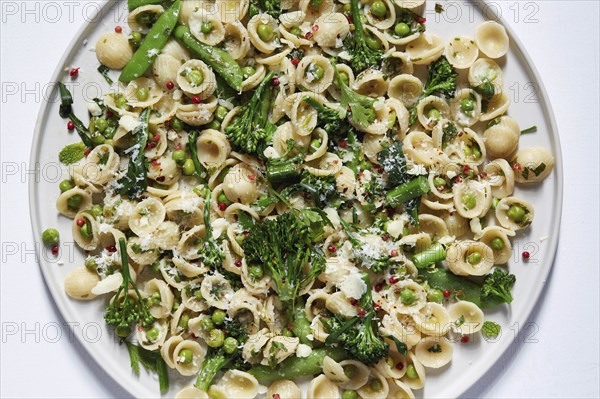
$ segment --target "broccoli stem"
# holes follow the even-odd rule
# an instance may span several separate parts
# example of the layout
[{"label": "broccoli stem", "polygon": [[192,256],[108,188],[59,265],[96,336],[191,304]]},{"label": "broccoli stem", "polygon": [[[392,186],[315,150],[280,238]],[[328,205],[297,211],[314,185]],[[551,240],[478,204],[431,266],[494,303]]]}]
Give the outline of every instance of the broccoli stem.
[{"label": "broccoli stem", "polygon": [[390,190],[386,196],[387,203],[392,206],[396,206],[400,204],[416,198],[429,192],[429,184],[427,178],[424,176],[420,176],[406,183],[402,184],[391,190]]},{"label": "broccoli stem", "polygon": [[327,356],[338,362],[347,358],[347,354],[345,350],[341,348],[327,347],[316,349],[307,357],[303,358],[291,357],[282,362],[274,369],[267,366],[257,366],[247,371],[256,378],[262,384],[269,384],[275,381],[285,379],[294,379],[305,376],[311,376],[322,372],[322,367],[323,359]]},{"label": "broccoli stem", "polygon": [[446,252],[442,244],[438,243],[435,243],[427,249],[413,256],[412,260],[415,266],[420,269],[424,268],[428,266],[436,263],[445,260],[446,256]]},{"label": "broccoli stem", "polygon": [[295,306],[290,312],[288,318],[293,324],[292,330],[295,336],[299,338],[300,342],[301,343],[312,347],[313,345],[312,341],[307,338],[312,332],[310,321],[306,317],[305,310],[301,299],[297,299]]},{"label": "broccoli stem", "polygon": [[204,361],[201,369],[196,380],[195,387],[205,392],[209,389],[216,375],[219,371],[225,367],[230,360],[230,358],[226,358],[223,354],[219,353],[217,356],[211,357],[207,357]]},{"label": "broccoli stem", "polygon": [[296,181],[300,178],[299,167],[299,163],[295,157],[288,160],[288,161],[268,166],[266,175],[268,180],[272,185],[276,185],[284,183],[291,183]]}]

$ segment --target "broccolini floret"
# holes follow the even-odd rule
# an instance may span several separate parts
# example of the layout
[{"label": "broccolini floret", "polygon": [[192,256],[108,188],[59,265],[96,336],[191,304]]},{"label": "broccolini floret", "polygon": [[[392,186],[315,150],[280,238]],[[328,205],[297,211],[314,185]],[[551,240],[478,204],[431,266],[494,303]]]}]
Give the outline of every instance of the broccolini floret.
[{"label": "broccolini floret", "polygon": [[511,291],[512,287],[516,281],[516,277],[501,269],[497,268],[491,274],[486,275],[481,291],[481,301],[484,302],[511,303],[513,299],[512,293]]},{"label": "broccolini floret", "polygon": [[362,280],[366,285],[367,289],[359,301],[361,312],[366,312],[362,318],[356,317],[346,320],[341,315],[333,314],[327,318],[322,318],[323,322],[328,329],[329,335],[326,340],[326,344],[339,343],[353,358],[371,366],[388,355],[389,346],[379,334],[379,330],[375,324],[376,313],[373,307],[373,303],[371,291],[371,284],[367,273],[362,273]]},{"label": "broccolini floret", "polygon": [[255,90],[251,99],[244,105],[231,124],[225,128],[225,133],[232,144],[235,150],[254,155],[263,156],[263,152],[270,140],[272,135],[276,128],[275,125],[268,120],[268,116],[271,105],[271,91],[272,93],[271,80],[275,74],[272,70],[265,77],[261,83]]},{"label": "broccolini floret", "polygon": [[454,97],[454,93],[456,89],[456,79],[458,75],[455,70],[450,64],[445,56],[441,56],[439,59],[429,66],[428,71],[428,79],[423,91],[422,97],[428,96],[434,93],[438,93],[450,98]]},{"label": "broccolini floret", "polygon": [[281,12],[281,0],[251,0],[249,8],[249,12],[250,18],[258,14],[262,11],[272,16],[276,19],[278,18]]},{"label": "broccolini floret", "polygon": [[210,222],[210,209],[211,191],[206,187],[204,197],[204,206],[203,215],[205,231],[201,247],[198,251],[200,261],[211,269],[220,271],[221,273],[226,272],[222,267],[222,263],[224,259],[224,255],[212,234],[212,228]]},{"label": "broccolini floret", "polygon": [[367,34],[369,34],[364,27],[362,20],[363,15],[359,7],[359,0],[351,0],[351,12],[352,22],[354,25],[354,33],[346,37],[344,44],[349,50],[352,57],[351,66],[355,73],[357,74],[371,67],[377,67],[381,64],[383,53],[380,49],[371,48],[368,44]]},{"label": "broccolini floret", "polygon": [[317,111],[318,119],[318,127],[322,128],[327,132],[329,137],[332,137],[340,133],[347,128],[346,123],[346,111],[343,109],[334,109],[326,106],[307,96],[308,97],[304,97],[303,101],[309,104]]}]

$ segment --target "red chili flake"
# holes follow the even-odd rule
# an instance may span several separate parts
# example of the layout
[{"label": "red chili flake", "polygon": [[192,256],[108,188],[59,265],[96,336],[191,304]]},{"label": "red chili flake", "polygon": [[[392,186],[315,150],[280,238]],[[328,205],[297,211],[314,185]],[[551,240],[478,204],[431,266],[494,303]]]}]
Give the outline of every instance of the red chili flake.
[{"label": "red chili flake", "polygon": [[391,237],[387,234],[385,234],[382,236],[382,240],[384,241],[388,241],[390,238]]},{"label": "red chili flake", "polygon": [[346,148],[348,144],[349,143],[345,140],[341,140],[339,144],[340,148]]},{"label": "red chili flake", "polygon": [[426,18],[418,16],[414,16],[416,17],[414,19],[417,23],[422,24],[426,23]]},{"label": "red chili flake", "polygon": [[117,251],[116,247],[113,245],[109,245],[111,246],[106,247],[106,250],[109,252],[113,253]]},{"label": "red chili flake", "polygon": [[271,79],[271,85],[274,87],[278,87],[280,85],[280,81],[278,77],[276,76]]},{"label": "red chili flake", "polygon": [[290,330],[293,330],[294,326],[293,323],[288,323],[287,327],[289,331]]},{"label": "red chili flake", "polygon": [[461,339],[461,343],[466,344],[469,342],[469,337],[465,335],[466,336],[462,336]]},{"label": "red chili flake", "polygon": [[118,33],[122,33],[122,29],[123,30],[121,26],[116,26],[115,28],[115,32]]},{"label": "red chili flake", "polygon": [[142,330],[143,332],[143,328],[140,324],[138,327],[137,325],[137,330],[141,332]]},{"label": "red chili flake", "polygon": [[256,177],[258,177],[254,174],[250,174],[249,176],[248,174],[248,179],[252,181],[256,180]]},{"label": "red chili flake", "polygon": [[87,149],[84,153],[84,154],[86,157],[91,153],[91,149]]},{"label": "red chili flake", "polygon": [[399,364],[398,362],[395,366],[396,369],[398,370],[402,370],[404,367],[404,365],[401,361]]},{"label": "red chili flake", "polygon": [[312,32],[307,32],[305,35],[305,39],[309,40],[311,39],[313,35]]},{"label": "red chili flake", "polygon": [[461,183],[462,182],[462,178],[460,176],[456,176],[455,178],[455,182],[457,183]]},{"label": "red chili flake", "polygon": [[201,100],[199,96],[196,95],[192,97],[192,102],[196,104],[201,104]]},{"label": "red chili flake", "polygon": [[241,267],[242,265],[242,261],[240,259],[236,259],[234,262],[234,265],[237,267]]},{"label": "red chili flake", "polygon": [[357,312],[359,317],[363,318],[365,317],[367,312],[366,311],[365,309],[361,308],[357,310],[359,311]]},{"label": "red chili flake", "polygon": [[198,337],[196,334],[192,333],[191,334],[192,338],[197,339]]},{"label": "red chili flake", "polygon": [[296,66],[298,65],[300,60],[297,58],[293,58],[291,61],[292,65]]},{"label": "red chili flake", "polygon": [[374,164],[373,166],[377,171],[378,169],[378,171],[382,168],[380,164]]},{"label": "red chili flake", "polygon": [[314,24],[316,25],[313,25],[311,29],[313,32],[317,32],[319,29],[319,28],[318,24]]},{"label": "red chili flake", "polygon": [[147,142],[146,147],[149,149],[151,149],[155,147],[156,145],[156,143],[152,141],[148,141],[150,142]]},{"label": "red chili flake", "polygon": [[83,227],[85,224],[85,220],[83,219],[78,219],[76,222],[77,226],[79,227]]},{"label": "red chili flake", "polygon": [[168,81],[166,84],[166,88],[169,90],[173,90],[174,88],[174,83],[172,81]]},{"label": "red chili flake", "polygon": [[351,16],[347,15],[346,18],[348,22],[349,23],[351,24],[352,23],[352,19]]},{"label": "red chili flake", "polygon": [[354,306],[357,306],[359,304],[358,300],[354,299],[351,299],[350,303]]},{"label": "red chili flake", "polygon": [[484,179],[488,178],[488,174],[485,172],[481,172],[480,175],[481,178]]},{"label": "red chili flake", "polygon": [[379,284],[376,284],[374,288],[376,292],[380,292],[383,288],[383,284],[381,283],[377,283]]},{"label": "red chili flake", "polygon": [[224,211],[227,209],[227,204],[225,203],[220,203],[218,204],[219,210]]},{"label": "red chili flake", "polygon": [[390,256],[394,257],[398,256],[398,251],[395,249],[394,249],[390,251]]},{"label": "red chili flake", "polygon": [[78,68],[72,68],[69,73],[71,77],[75,77],[78,76],[80,67],[76,67]]},{"label": "red chili flake", "polygon": [[181,143],[178,143],[175,148],[177,150],[181,150],[183,147]]},{"label": "red chili flake", "polygon": [[159,166],[162,164],[157,160],[155,159],[151,161],[152,166]]},{"label": "red chili flake", "polygon": [[275,399],[281,399],[280,395],[276,393],[272,395],[272,398]]},{"label": "red chili flake", "polygon": [[467,165],[463,165],[463,174],[468,175],[470,172],[470,167]]},{"label": "red chili flake", "polygon": [[114,115],[112,111],[111,110],[107,110],[106,113],[107,117],[109,118],[113,116]]},{"label": "red chili flake", "polygon": [[382,308],[380,304],[379,303],[375,303],[373,307],[373,308],[375,311],[379,311],[383,309]]},{"label": "red chili flake", "polygon": [[327,248],[330,253],[334,253],[338,250],[337,249],[335,245],[329,245],[328,248]]},{"label": "red chili flake", "polygon": [[518,171],[521,170],[521,164],[519,163],[514,163],[512,166],[514,170]]},{"label": "red chili flake", "polygon": [[395,209],[393,208],[387,208],[386,210],[388,217],[392,218],[395,213]]},{"label": "red chili flake", "polygon": [[59,247],[56,245],[54,245],[51,249],[52,254],[55,256],[57,256],[59,252]]},{"label": "red chili flake", "polygon": [[527,251],[523,251],[522,253],[522,257],[524,260],[528,260],[530,257],[530,253]]},{"label": "red chili flake", "polygon": [[71,131],[75,129],[75,125],[74,122],[70,121],[67,124],[67,129]]},{"label": "red chili flake", "polygon": [[158,142],[160,140],[160,136],[159,134],[155,134],[154,136],[153,134],[153,140],[154,142]]},{"label": "red chili flake", "polygon": [[157,177],[156,181],[161,182],[161,183],[165,181],[165,177],[164,176],[161,176]]},{"label": "red chili flake", "polygon": [[389,280],[390,284],[392,284],[392,285],[398,282],[399,280],[397,276],[393,275],[394,276],[391,276]]},{"label": "red chili flake", "polygon": [[311,194],[305,192],[303,195],[304,199],[306,200],[310,200],[312,198]]},{"label": "red chili flake", "polygon": [[443,293],[444,297],[446,297],[446,298],[450,296],[450,291],[448,290],[444,290]]}]

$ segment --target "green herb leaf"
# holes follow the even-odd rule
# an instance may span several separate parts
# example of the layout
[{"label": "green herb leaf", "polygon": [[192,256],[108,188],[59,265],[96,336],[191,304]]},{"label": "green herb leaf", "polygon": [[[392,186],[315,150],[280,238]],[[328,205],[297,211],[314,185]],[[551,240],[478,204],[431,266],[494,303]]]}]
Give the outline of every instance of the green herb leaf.
[{"label": "green herb leaf", "polygon": [[59,161],[66,165],[72,164],[77,162],[85,157],[85,153],[88,149],[83,142],[70,144],[64,147],[59,153]]},{"label": "green herb leaf", "polygon": [[521,134],[525,134],[537,132],[537,125],[536,127],[535,125],[521,131]]},{"label": "green herb leaf", "polygon": [[112,85],[114,83],[112,79],[108,76],[109,68],[104,65],[100,65],[97,70],[105,79],[109,85]]},{"label": "green herb leaf", "polygon": [[402,342],[392,335],[388,335],[384,337],[390,339],[394,342],[394,343],[398,352],[404,356],[407,354],[408,348],[406,344]]}]

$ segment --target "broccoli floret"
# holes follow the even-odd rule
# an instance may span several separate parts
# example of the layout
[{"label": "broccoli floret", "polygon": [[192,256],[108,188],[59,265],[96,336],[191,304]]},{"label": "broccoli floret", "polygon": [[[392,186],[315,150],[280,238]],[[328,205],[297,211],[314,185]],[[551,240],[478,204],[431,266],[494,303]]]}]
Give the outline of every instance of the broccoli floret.
[{"label": "broccoli floret", "polygon": [[268,114],[271,107],[271,90],[272,92],[271,80],[275,73],[272,71],[265,76],[261,83],[256,89],[252,97],[242,108],[231,124],[225,128],[225,133],[232,144],[235,150],[254,155],[263,156],[263,152],[271,138],[276,126],[268,120]]},{"label": "broccoli floret", "polygon": [[498,268],[496,268],[493,273],[486,275],[481,291],[481,302],[507,303],[511,303],[513,299],[511,289],[516,281],[516,277],[513,275]]},{"label": "broccoli floret", "polygon": [[[123,278],[123,282],[116,292],[115,299],[109,303],[105,310],[104,318],[107,323],[115,328],[115,332],[119,337],[125,338],[131,333],[131,323],[140,324],[145,327],[149,327],[154,322],[154,318],[150,313],[147,304],[143,299],[135,283],[131,278],[129,271],[128,258],[125,238],[120,238],[119,245],[122,263],[121,272]],[[135,293],[135,297],[129,294],[131,287]]]},{"label": "broccoli floret", "polygon": [[339,90],[340,90],[341,98],[340,102],[345,109],[350,108],[350,117],[351,121],[361,126],[366,127],[375,121],[376,115],[373,106],[375,99],[354,92],[343,80],[334,64],[336,84]]},{"label": "broccoli floret", "polygon": [[258,14],[262,11],[273,16],[273,18],[277,19],[281,12],[281,0],[251,0],[249,8],[249,12],[250,18]]},{"label": "broccoli floret", "polygon": [[484,99],[487,100],[491,99],[494,95],[495,93],[495,89],[493,85],[489,80],[485,79],[479,86],[474,87],[474,89],[477,93],[481,94]]},{"label": "broccoli floret", "polygon": [[458,75],[455,70],[448,61],[445,56],[441,56],[439,59],[429,66],[428,73],[428,79],[423,92],[422,97],[425,97],[436,92],[445,96],[452,98],[456,89],[456,79]]},{"label": "broccoli floret", "polygon": [[500,334],[501,330],[501,326],[497,323],[490,321],[485,321],[483,324],[482,329],[482,333],[485,337],[490,338],[495,338]]},{"label": "broccoli floret", "polygon": [[206,266],[214,270],[217,270],[222,273],[227,272],[222,268],[222,263],[224,259],[224,255],[212,234],[212,228],[210,222],[210,211],[211,191],[206,187],[204,197],[204,206],[203,215],[205,230],[205,232],[201,246],[198,252],[200,261]]},{"label": "broccoli floret", "polygon": [[210,348],[204,360],[200,371],[195,384],[198,389],[207,392],[215,377],[221,370],[231,368],[239,369],[245,367],[244,360],[241,355],[241,349],[248,338],[248,333],[242,324],[235,320],[226,319],[224,323],[223,329],[226,334],[226,341],[231,338],[235,340],[232,344],[238,343],[237,347],[233,348],[232,345],[223,345],[217,348]]},{"label": "broccoli floret", "polygon": [[83,142],[75,143],[65,146],[59,153],[59,161],[66,165],[72,164],[77,162],[85,157],[85,154],[88,149],[86,145]]},{"label": "broccoli floret", "polygon": [[336,180],[333,175],[323,176],[316,176],[304,170],[301,176],[301,180],[295,187],[311,195],[317,206],[322,207],[330,201],[338,196],[338,192],[336,186]]},{"label": "broccoli floret", "polygon": [[343,131],[346,126],[346,111],[343,109],[337,109],[330,108],[318,102],[312,98],[307,96],[308,97],[304,97],[303,101],[309,104],[317,111],[318,119],[318,127],[322,128],[327,132],[329,137],[331,137]]},{"label": "broccoli floret", "polygon": [[387,255],[376,257],[366,254],[362,250],[365,245],[352,231],[350,225],[342,219],[339,220],[349,240],[353,247],[353,252],[356,260],[361,262],[366,267],[375,273],[380,273],[388,269],[395,264],[391,257]]},{"label": "broccoli floret", "polygon": [[355,73],[357,74],[368,68],[380,66],[382,60],[383,54],[382,50],[371,48],[368,44],[367,36],[369,33],[364,29],[361,17],[363,16],[359,6],[359,0],[351,0],[351,15],[354,26],[354,32],[352,35],[348,35],[344,41],[345,48],[348,48],[352,56],[351,66]]},{"label": "broccoli floret", "polygon": [[371,365],[388,356],[389,345],[383,339],[379,333],[379,329],[374,326],[375,322],[376,314],[373,308],[373,302],[371,294],[371,284],[367,273],[362,273],[362,279],[368,288],[359,301],[361,312],[366,312],[362,318],[356,317],[346,321],[339,315],[330,314],[330,317],[322,319],[329,333],[325,344],[340,343],[352,357],[368,365]]}]

